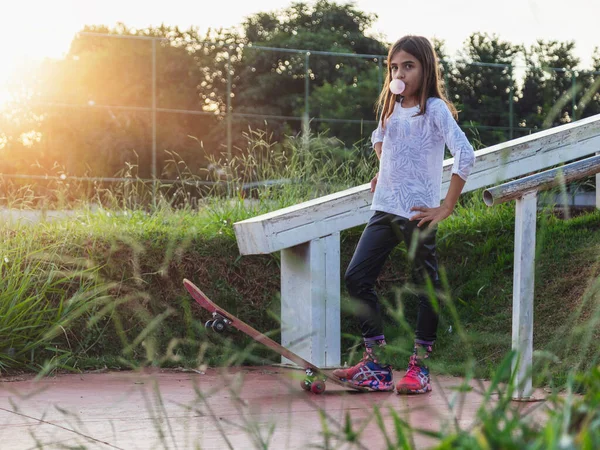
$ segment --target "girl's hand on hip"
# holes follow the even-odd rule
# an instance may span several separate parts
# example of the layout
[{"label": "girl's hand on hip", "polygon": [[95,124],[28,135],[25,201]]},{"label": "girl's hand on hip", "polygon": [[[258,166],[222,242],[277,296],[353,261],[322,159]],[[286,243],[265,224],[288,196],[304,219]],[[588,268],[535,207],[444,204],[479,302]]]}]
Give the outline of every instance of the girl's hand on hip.
[{"label": "girl's hand on hip", "polygon": [[436,224],[450,216],[453,210],[443,205],[440,206],[432,208],[422,207],[412,207],[410,211],[419,211],[419,213],[415,215],[410,218],[411,221],[420,220],[417,226],[420,227],[427,222],[429,222],[429,226],[432,227],[436,225]]},{"label": "girl's hand on hip", "polygon": [[371,186],[370,189],[371,193],[374,193],[375,191],[376,186],[378,179],[378,172],[372,180],[371,179],[370,186]]}]

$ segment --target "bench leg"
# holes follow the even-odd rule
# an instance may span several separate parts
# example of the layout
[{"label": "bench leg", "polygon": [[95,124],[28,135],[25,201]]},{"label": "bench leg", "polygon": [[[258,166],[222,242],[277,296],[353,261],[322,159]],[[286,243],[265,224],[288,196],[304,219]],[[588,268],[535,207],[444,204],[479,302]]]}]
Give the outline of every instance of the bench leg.
[{"label": "bench leg", "polygon": [[[323,368],[338,367],[341,359],[340,350],[341,343],[340,326],[340,236],[338,232],[334,234],[286,249],[281,250],[281,315],[282,323],[281,342],[283,346],[316,365]],[[287,359],[283,358],[281,363],[291,363]]]},{"label": "bench leg", "polygon": [[515,389],[514,398],[518,400],[524,400],[532,396],[532,364],[533,342],[533,315],[536,233],[537,192],[527,194],[516,200],[513,295],[512,348],[517,354],[512,367],[514,376]]}]

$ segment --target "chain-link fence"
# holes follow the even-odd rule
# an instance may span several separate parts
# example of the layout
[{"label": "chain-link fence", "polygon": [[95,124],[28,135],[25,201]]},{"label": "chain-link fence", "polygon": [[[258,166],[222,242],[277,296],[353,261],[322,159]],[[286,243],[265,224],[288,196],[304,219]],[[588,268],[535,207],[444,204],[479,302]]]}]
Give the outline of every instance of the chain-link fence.
[{"label": "chain-link fence", "polygon": [[[53,178],[106,183],[129,181],[133,175],[126,169],[135,163],[137,180],[144,182],[176,182],[178,172],[166,168],[169,150],[175,152],[195,170],[209,165],[209,155],[230,158],[244,146],[244,134],[253,129],[265,129],[274,142],[290,134],[305,136],[319,134],[335,137],[347,146],[368,147],[371,131],[376,125],[373,103],[382,88],[386,67],[386,56],[239,45],[225,42],[175,42],[166,38],[93,33],[80,33],[71,50],[72,57],[54,74],[47,74],[45,93],[35,101],[36,113],[54,119],[46,128],[40,126],[49,152],[60,148],[64,157],[65,172]],[[469,136],[484,145],[518,137],[536,131],[515,111],[515,66],[505,64],[442,61],[442,71],[449,99],[462,106],[463,115],[477,119],[459,122]],[[551,83],[560,83],[563,93],[558,108],[572,120],[577,118],[580,105],[593,100],[598,91],[583,91],[578,81],[586,77],[588,86],[596,86],[600,72],[586,72],[555,68],[539,69],[546,90],[552,89]],[[20,179],[49,179],[48,173],[19,173],[3,170],[5,177]],[[487,102],[484,108],[477,109],[477,102],[464,102],[470,96],[481,96]],[[543,101],[545,92],[529,93],[533,100]],[[487,82],[492,84],[482,95],[476,90]],[[550,72],[562,75],[551,80],[542,75]],[[77,45],[85,45],[87,51],[77,52]]]}]

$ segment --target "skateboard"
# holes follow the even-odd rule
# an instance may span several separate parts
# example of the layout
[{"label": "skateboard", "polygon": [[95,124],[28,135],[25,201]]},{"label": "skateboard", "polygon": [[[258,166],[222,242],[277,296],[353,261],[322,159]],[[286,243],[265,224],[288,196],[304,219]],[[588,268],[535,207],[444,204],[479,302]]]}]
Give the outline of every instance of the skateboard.
[{"label": "skateboard", "polygon": [[183,282],[185,287],[199,306],[206,310],[212,314],[212,318],[205,323],[206,328],[210,328],[219,333],[225,331],[228,327],[232,327],[242,332],[304,369],[306,375],[301,382],[302,389],[309,391],[315,394],[321,394],[326,390],[325,382],[328,381],[338,385],[358,391],[369,391],[368,388],[355,386],[338,379],[326,373],[321,369],[258,331],[223,309],[214,303],[195,285],[190,281],[184,278]]}]

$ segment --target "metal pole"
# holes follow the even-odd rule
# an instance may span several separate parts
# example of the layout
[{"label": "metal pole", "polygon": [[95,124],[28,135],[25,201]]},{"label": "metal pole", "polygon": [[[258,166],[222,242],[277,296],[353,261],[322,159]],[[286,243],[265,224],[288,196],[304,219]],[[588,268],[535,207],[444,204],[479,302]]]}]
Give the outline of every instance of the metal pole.
[{"label": "metal pole", "polygon": [[156,44],[157,40],[153,38],[152,43],[152,151],[151,174],[153,182],[152,202],[154,207],[156,207],[157,187],[157,132],[156,128],[157,100],[156,95],[157,85],[156,62]]},{"label": "metal pole", "polygon": [[231,161],[232,157],[232,124],[231,105],[232,83],[232,78],[231,55],[228,51],[227,74],[227,97],[226,101],[227,113],[227,147],[228,165]]},{"label": "metal pole", "polygon": [[444,83],[445,93],[446,95],[450,100],[452,103],[452,99],[450,95],[449,88],[449,78],[448,67],[445,61],[442,62],[442,63],[444,70]]},{"label": "metal pole", "polygon": [[510,73],[510,78],[509,101],[509,139],[512,140],[513,138],[514,116],[514,87],[513,70],[513,66],[508,66]]},{"label": "metal pole", "polygon": [[572,102],[572,121],[576,120],[576,75],[574,71],[572,71],[571,74],[571,82]]},{"label": "metal pole", "polygon": [[383,80],[383,65],[382,58],[378,58],[378,80],[380,88],[380,90],[382,90],[384,81]]},{"label": "metal pole", "polygon": [[309,121],[309,81],[310,73],[309,64],[310,52],[306,52],[305,55],[305,87],[304,85],[305,102],[303,122],[303,128],[302,132],[303,138],[303,144],[304,150],[308,150],[308,145],[310,132]]},{"label": "metal pole", "polygon": [[[600,209],[600,172],[597,174],[596,175],[595,179],[596,185],[596,208],[599,209]],[[597,151],[596,156],[600,156],[600,152],[598,152]]]},{"label": "metal pole", "polygon": [[548,170],[486,189],[483,194],[483,198],[486,205],[491,206],[506,202],[523,196],[525,192],[536,191],[544,191],[552,188],[558,186],[600,173],[600,156],[593,156],[588,158],[570,163],[560,167]]}]

